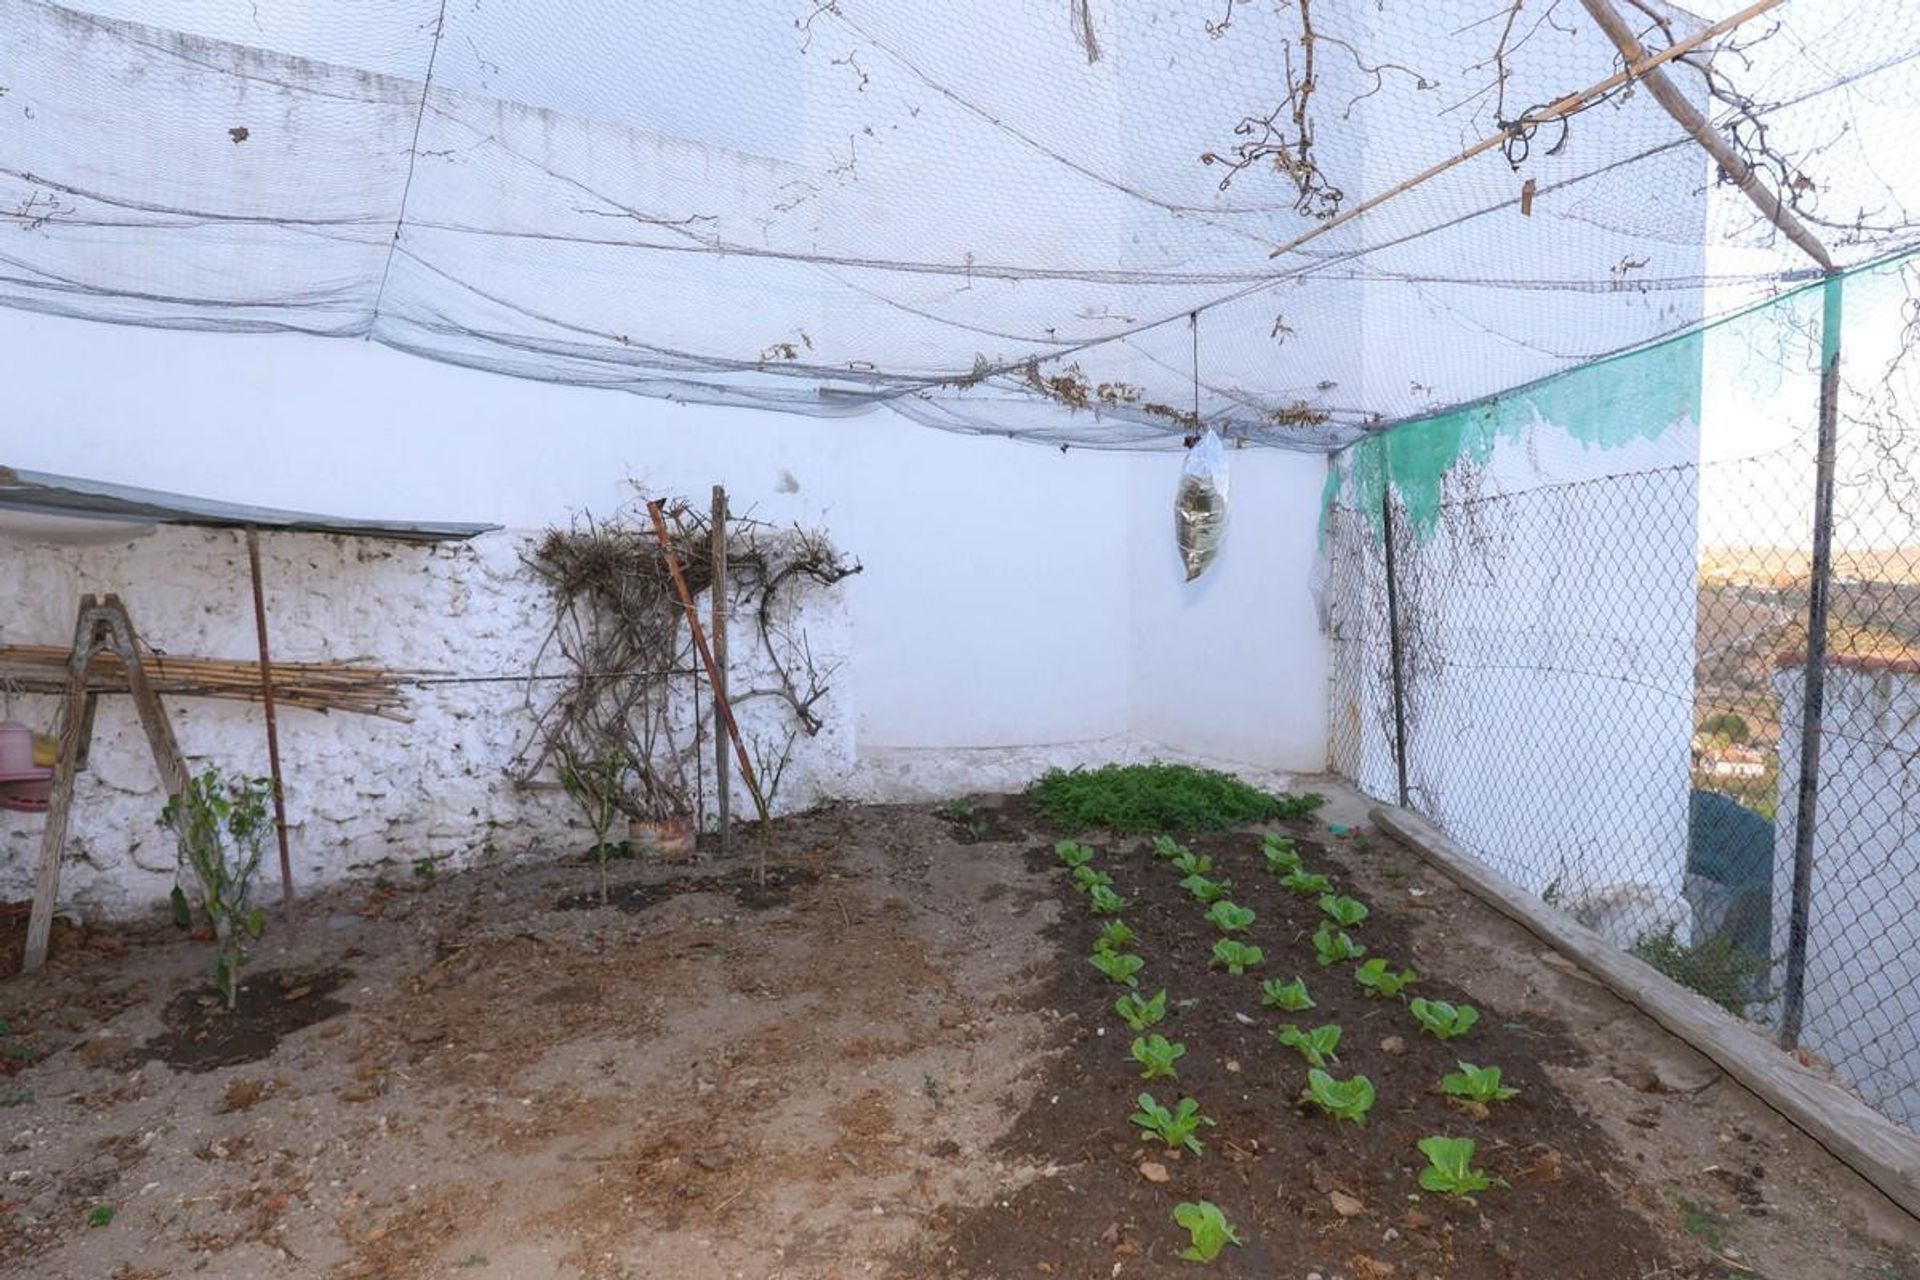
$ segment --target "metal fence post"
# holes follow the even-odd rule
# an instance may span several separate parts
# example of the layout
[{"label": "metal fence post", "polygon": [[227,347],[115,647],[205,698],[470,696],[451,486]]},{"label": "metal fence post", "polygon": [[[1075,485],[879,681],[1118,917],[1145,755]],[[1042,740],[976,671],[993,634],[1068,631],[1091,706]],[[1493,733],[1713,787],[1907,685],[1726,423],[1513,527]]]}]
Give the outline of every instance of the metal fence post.
[{"label": "metal fence post", "polygon": [[1805,980],[1822,737],[1831,579],[1831,553],[1843,291],[1841,275],[1830,271],[1822,289],[1821,368],[1814,521],[1812,539],[1802,725],[1794,845],[1794,868],[1779,1044],[1788,1050],[1798,1046],[1804,1018]]},{"label": "metal fence post", "polygon": [[1391,673],[1390,677],[1394,728],[1394,749],[1397,784],[1397,804],[1403,808],[1409,807],[1409,797],[1403,656],[1396,563],[1395,528],[1390,481],[1382,484],[1382,517]]}]

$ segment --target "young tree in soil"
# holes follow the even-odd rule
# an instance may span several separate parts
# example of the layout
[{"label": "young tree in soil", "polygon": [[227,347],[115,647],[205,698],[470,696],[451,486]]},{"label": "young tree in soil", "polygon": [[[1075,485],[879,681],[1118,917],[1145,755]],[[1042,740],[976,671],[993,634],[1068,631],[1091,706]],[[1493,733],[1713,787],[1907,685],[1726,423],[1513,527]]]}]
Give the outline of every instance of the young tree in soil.
[{"label": "young tree in soil", "polygon": [[237,1005],[238,971],[246,961],[245,942],[261,935],[266,923],[265,913],[250,903],[254,881],[263,857],[264,839],[269,828],[268,803],[272,793],[271,779],[260,777],[223,778],[218,769],[212,767],[188,779],[186,790],[166,803],[160,818],[178,837],[181,858],[193,872],[201,894],[201,904],[213,928],[217,949],[213,967],[214,985],[230,1011]]}]

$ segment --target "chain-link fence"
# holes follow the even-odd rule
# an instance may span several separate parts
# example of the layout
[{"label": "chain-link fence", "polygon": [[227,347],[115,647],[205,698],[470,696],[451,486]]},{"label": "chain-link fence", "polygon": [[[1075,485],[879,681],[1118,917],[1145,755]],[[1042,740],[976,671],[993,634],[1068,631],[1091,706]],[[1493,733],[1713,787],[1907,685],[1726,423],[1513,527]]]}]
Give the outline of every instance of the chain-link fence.
[{"label": "chain-link fence", "polygon": [[[1818,285],[1685,343],[1569,375],[1586,383],[1407,427],[1357,446],[1338,460],[1326,512],[1326,612],[1333,653],[1332,764],[1373,794],[1423,812],[1484,861],[1649,963],[1821,1062],[1889,1116],[1920,1129],[1920,436],[1910,434],[1920,383],[1908,356],[1920,327],[1920,271],[1903,262]],[[1836,356],[1842,376],[1822,389]]]}]

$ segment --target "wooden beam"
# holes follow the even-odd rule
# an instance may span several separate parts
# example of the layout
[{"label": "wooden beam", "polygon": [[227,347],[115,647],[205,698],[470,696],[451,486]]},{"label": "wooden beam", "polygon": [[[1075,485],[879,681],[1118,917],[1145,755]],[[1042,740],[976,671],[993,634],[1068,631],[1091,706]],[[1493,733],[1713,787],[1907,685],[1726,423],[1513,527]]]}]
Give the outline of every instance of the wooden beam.
[{"label": "wooden beam", "polygon": [[87,668],[94,649],[95,597],[83,596],[77,619],[67,685],[59,719],[58,752],[55,764],[21,970],[27,974],[40,970],[46,961],[75,779],[85,755],[85,737],[91,734],[93,716],[88,713]]},{"label": "wooden beam", "polygon": [[1907,1213],[1920,1219],[1920,1139],[1836,1084],[1802,1067],[1752,1028],[1708,1000],[1670,980],[1481,863],[1425,819],[1404,809],[1380,805],[1369,813],[1374,824],[1403,842],[1459,885],[1587,969],[1608,988],[1701,1052],[1841,1161],[1877,1187]]},{"label": "wooden beam", "polygon": [[731,774],[725,725],[719,709],[728,701],[728,547],[727,542],[728,512],[726,492],[720,484],[712,488],[710,560],[712,565],[711,632],[713,653],[714,735],[718,839],[721,853],[729,852],[731,837],[730,809]]},{"label": "wooden beam", "polygon": [[[1835,268],[1826,248],[1763,183],[1748,163],[1710,123],[1659,66],[1646,66],[1637,76],[1664,110],[1688,132],[1769,221],[1827,272]],[[1620,51],[1629,66],[1646,62],[1647,51],[1609,0],[1582,0],[1585,8]]]}]

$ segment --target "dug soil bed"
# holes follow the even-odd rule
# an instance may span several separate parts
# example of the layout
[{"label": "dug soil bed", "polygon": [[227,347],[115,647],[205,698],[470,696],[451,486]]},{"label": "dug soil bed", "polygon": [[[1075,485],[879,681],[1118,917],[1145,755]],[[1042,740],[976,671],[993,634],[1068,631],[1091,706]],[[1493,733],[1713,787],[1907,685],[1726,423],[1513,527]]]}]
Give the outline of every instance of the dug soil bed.
[{"label": "dug soil bed", "polygon": [[[1189,1241],[1171,1214],[1182,1201],[1214,1201],[1246,1240],[1217,1259],[1213,1274],[1387,1280],[1624,1280],[1717,1275],[1713,1268],[1675,1266],[1661,1231],[1622,1201],[1630,1176],[1612,1144],[1550,1080],[1545,1066],[1579,1063],[1581,1050],[1552,1022],[1511,1017],[1464,990],[1424,978],[1398,999],[1372,999],[1354,980],[1357,960],[1320,967],[1310,938],[1322,918],[1316,899],[1291,895],[1264,866],[1259,834],[1229,833],[1187,842],[1233,882],[1231,900],[1257,913],[1248,937],[1266,959],[1240,977],[1207,966],[1217,934],[1173,867],[1138,839],[1097,840],[1094,865],[1112,876],[1143,959],[1141,995],[1167,988],[1170,1014],[1155,1030],[1186,1046],[1177,1081],[1146,1081],[1127,1051],[1134,1035],[1112,1009],[1120,988],[1086,962],[1100,924],[1048,846],[1028,853],[1030,868],[1050,867],[1061,915],[1051,934],[1063,953],[1041,997],[1062,1014],[1063,1039],[1035,1100],[995,1150],[1007,1159],[1051,1171],[1019,1191],[949,1216],[940,1239],[897,1272],[976,1277],[1194,1274],[1179,1254]],[[1273,1037],[1289,1021],[1307,1029],[1330,1021],[1344,1028],[1334,1076],[1367,1075],[1379,1096],[1366,1126],[1334,1121],[1300,1102],[1308,1064]],[[1478,1205],[1419,1189],[1420,1138],[1436,1134],[1476,1140],[1475,1166],[1512,1184],[1483,1194]],[[1144,1140],[1129,1119],[1143,1090],[1168,1106],[1191,1095],[1217,1126],[1200,1131],[1206,1152],[1197,1157]],[[1500,1067],[1519,1095],[1476,1117],[1449,1102],[1438,1083],[1460,1060]],[[1424,1032],[1405,1004],[1413,995],[1475,1004],[1483,1018],[1466,1037],[1445,1043]],[[1377,909],[1352,935],[1398,968],[1425,970],[1405,922]],[[1260,1006],[1260,978],[1304,978],[1318,1007],[1298,1014]],[[1290,831],[1307,866],[1344,884],[1348,869],[1302,825]]]},{"label": "dug soil bed", "polygon": [[168,1029],[129,1056],[128,1066],[156,1059],[177,1070],[197,1073],[264,1059],[272,1054],[283,1036],[329,1019],[348,1008],[330,995],[353,975],[347,969],[335,968],[317,971],[293,970],[244,973],[232,1010],[208,990],[182,990],[167,1003],[162,1016]]},{"label": "dug soil bed", "polygon": [[555,907],[561,911],[592,910],[610,907],[628,914],[642,913],[678,897],[691,894],[718,894],[730,897],[737,905],[749,910],[764,910],[787,903],[795,888],[812,884],[817,877],[807,868],[796,866],[768,866],[761,876],[754,868],[744,868],[722,875],[676,875],[672,878],[612,886],[605,901],[596,889],[570,893],[556,900]]}]

